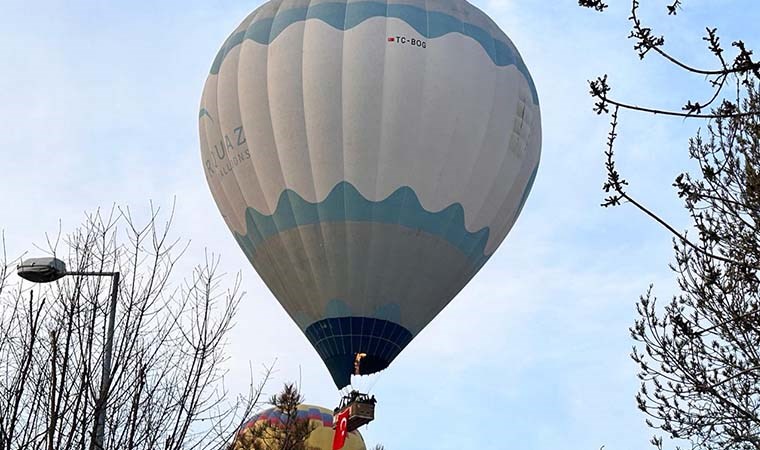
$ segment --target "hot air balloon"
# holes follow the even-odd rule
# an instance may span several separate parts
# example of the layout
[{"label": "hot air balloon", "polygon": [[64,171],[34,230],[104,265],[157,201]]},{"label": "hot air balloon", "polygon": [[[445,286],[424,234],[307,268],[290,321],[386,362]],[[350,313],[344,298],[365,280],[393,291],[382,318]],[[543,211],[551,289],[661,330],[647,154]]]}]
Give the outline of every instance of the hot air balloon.
[{"label": "hot air balloon", "polygon": [[[297,420],[308,420],[313,428],[306,442],[306,448],[318,450],[331,450],[334,437],[332,425],[333,416],[331,411],[321,407],[305,404],[300,404],[297,409]],[[282,425],[287,419],[281,411],[275,408],[271,408],[256,414],[245,422],[238,432],[235,440],[230,448],[234,450],[253,450],[251,439],[253,430],[265,422],[271,427],[259,439],[263,441],[259,443],[258,448],[277,448],[275,439],[269,436],[272,428]],[[352,431],[347,434],[343,450],[366,450],[365,442],[359,431]]]},{"label": "hot air balloon", "polygon": [[541,130],[538,97],[532,78],[513,43],[487,15],[464,0],[391,0],[387,1],[271,0],[252,12],[229,36],[215,58],[203,91],[199,116],[202,161],[210,190],[230,230],[252,265],[322,358],[339,389],[349,385],[352,375],[366,375],[385,369],[424,327],[452,300],[491,256],[515,223],[534,183],[540,159]]}]

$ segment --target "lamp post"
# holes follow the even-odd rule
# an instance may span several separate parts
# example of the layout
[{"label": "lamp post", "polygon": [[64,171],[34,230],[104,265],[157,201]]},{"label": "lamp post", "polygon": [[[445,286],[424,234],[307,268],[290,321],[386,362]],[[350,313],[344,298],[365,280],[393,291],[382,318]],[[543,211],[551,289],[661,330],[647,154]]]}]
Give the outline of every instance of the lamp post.
[{"label": "lamp post", "polygon": [[105,343],[101,378],[98,398],[96,402],[94,432],[93,441],[95,450],[104,450],[104,444],[107,396],[110,388],[111,380],[112,356],[116,306],[120,272],[97,272],[67,271],[64,262],[54,257],[46,257],[44,258],[33,258],[24,260],[17,267],[17,274],[22,278],[35,283],[45,283],[57,280],[67,275],[94,276],[111,276],[112,280],[106,339]]}]

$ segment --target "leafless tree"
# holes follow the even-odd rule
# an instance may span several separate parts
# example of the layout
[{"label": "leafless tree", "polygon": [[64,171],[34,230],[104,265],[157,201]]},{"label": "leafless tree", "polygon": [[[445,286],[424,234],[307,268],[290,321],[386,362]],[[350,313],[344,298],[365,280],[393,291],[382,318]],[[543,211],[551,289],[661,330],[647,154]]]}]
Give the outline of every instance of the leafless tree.
[{"label": "leafless tree", "polygon": [[271,368],[264,371],[262,382],[243,395],[230,395],[224,383],[227,338],[241,297],[239,276],[227,285],[219,271],[219,258],[209,254],[182,283],[174,283],[173,269],[187,246],[170,236],[171,217],[161,224],[157,210],[142,224],[138,224],[128,209],[92,213],[75,231],[49,242],[49,253],[67,261],[70,271],[120,272],[111,377],[103,389],[101,383],[110,289],[108,278],[99,277],[67,276],[47,285],[29,285],[10,280],[14,262],[4,258],[0,268],[0,450],[32,449],[99,450],[95,435],[95,411],[103,407],[106,413],[104,449],[202,449],[225,448],[237,428],[256,405]]},{"label": "leafless tree", "polygon": [[[698,74],[706,79],[705,100],[687,99],[679,111],[641,105],[613,98],[607,74],[589,82],[597,114],[611,114],[611,127],[605,150],[607,176],[604,207],[631,204],[672,233],[675,261],[671,266],[677,277],[681,292],[662,307],[658,306],[651,287],[637,302],[638,319],[630,330],[635,342],[632,358],[638,364],[641,387],[637,399],[639,409],[648,416],[647,423],[671,438],[685,440],[695,449],[760,449],[760,307],[758,271],[760,264],[760,142],[760,65],[742,41],[732,42],[736,54],[728,59],[716,29],[707,27],[704,39],[708,51],[715,57],[716,67],[706,69],[695,67],[668,53],[664,38],[644,23],[640,15],[640,1],[632,0],[629,18],[634,49],[642,59],[653,54],[673,64],[687,75]],[[698,165],[698,171],[685,171],[677,176],[673,184],[691,220],[691,234],[678,229],[631,194],[629,184],[616,167],[615,152],[618,121],[622,111],[675,116],[706,121],[706,130],[689,139],[687,156]],[[663,2],[666,14],[672,16],[683,10],[683,0]],[[599,0],[579,0],[580,6],[604,11],[608,5]],[[659,448],[663,446],[663,436],[654,436],[651,443]],[[661,149],[671,155],[673,149]]]}]

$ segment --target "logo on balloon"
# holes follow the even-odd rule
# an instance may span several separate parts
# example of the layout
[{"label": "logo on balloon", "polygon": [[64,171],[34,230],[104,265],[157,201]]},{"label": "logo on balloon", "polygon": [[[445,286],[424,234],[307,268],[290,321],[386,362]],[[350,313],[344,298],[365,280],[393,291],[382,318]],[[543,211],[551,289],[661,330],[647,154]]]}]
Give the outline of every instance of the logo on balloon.
[{"label": "logo on balloon", "polygon": [[213,144],[213,148],[208,151],[204,164],[209,177],[219,176],[223,177],[231,173],[235,166],[244,161],[250,159],[250,151],[246,144],[246,139],[243,127],[239,125],[229,133],[224,134],[223,138]]}]

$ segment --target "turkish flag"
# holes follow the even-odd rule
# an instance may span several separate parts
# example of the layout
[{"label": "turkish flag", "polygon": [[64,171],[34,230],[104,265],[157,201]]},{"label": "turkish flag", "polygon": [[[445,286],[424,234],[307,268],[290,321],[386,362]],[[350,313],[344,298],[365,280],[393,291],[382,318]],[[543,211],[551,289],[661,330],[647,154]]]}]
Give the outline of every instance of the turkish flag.
[{"label": "turkish flag", "polygon": [[334,437],[332,449],[337,450],[343,448],[347,434],[347,428],[349,416],[350,409],[346,408],[345,410],[339,413],[336,417],[337,422]]}]

